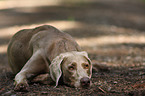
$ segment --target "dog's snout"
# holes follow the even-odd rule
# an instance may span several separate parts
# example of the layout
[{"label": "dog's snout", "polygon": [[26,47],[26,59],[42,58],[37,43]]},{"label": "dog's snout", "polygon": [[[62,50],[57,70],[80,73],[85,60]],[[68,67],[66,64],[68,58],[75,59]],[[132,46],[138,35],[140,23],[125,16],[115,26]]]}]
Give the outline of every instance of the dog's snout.
[{"label": "dog's snout", "polygon": [[85,88],[90,86],[90,79],[88,77],[85,77],[81,78],[80,82],[82,87]]}]

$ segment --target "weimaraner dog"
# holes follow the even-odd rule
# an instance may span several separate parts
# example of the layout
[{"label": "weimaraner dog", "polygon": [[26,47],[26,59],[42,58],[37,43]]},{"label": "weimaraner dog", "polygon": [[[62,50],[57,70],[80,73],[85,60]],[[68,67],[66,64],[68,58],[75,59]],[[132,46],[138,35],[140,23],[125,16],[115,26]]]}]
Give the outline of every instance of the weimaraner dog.
[{"label": "weimaraner dog", "polygon": [[13,72],[16,74],[15,79],[15,90],[27,90],[28,86],[28,79],[32,77],[40,75],[40,74],[49,73],[51,78],[55,83],[56,87],[60,81],[67,85],[78,88],[87,88],[91,85],[92,65],[87,53],[85,51],[81,51],[81,49],[77,43],[75,41],[69,34],[62,32],[57,29],[53,27],[48,25],[44,25],[44,26],[37,27],[34,29],[25,29],[18,32],[14,35],[10,41],[7,52],[8,56],[9,64]]}]

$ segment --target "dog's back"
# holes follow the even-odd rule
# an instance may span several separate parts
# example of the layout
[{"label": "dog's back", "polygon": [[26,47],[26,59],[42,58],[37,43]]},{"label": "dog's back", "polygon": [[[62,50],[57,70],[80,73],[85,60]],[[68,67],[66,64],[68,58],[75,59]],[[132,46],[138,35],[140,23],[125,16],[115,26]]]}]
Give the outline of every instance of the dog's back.
[{"label": "dog's back", "polygon": [[[37,47],[41,47],[45,49],[46,54],[49,55],[48,58],[50,61],[56,56],[63,52],[70,51],[80,50],[80,49],[76,42],[75,43],[71,36],[65,33],[61,32],[57,29],[53,27],[48,25],[44,25],[44,26],[37,27],[34,29],[25,29],[18,32],[13,36],[9,43],[7,54],[8,54],[9,64],[12,70],[15,74],[21,70],[21,69],[24,65],[30,58],[32,56],[33,52],[37,51]],[[45,48],[46,47],[48,48]],[[59,52],[56,52],[57,51]]]}]

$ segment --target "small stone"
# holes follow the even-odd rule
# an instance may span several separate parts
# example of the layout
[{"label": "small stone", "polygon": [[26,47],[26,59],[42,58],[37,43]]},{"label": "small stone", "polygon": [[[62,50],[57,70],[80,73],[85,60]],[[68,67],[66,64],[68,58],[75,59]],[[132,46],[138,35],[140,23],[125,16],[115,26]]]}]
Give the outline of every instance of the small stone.
[{"label": "small stone", "polygon": [[115,81],[112,83],[116,84],[119,82]]}]

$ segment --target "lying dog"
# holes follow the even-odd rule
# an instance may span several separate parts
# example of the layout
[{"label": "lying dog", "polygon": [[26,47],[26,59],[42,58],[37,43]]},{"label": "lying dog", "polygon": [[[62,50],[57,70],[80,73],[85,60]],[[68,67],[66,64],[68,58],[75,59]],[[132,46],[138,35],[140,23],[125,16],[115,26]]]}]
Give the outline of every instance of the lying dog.
[{"label": "lying dog", "polygon": [[73,87],[82,87],[82,88],[86,87],[86,88],[90,86],[91,85],[92,65],[90,60],[88,57],[87,53],[83,51],[81,51],[81,49],[72,37],[66,33],[62,32],[57,29],[53,27],[48,25],[43,25],[45,26],[41,26],[34,29],[25,29],[20,31],[14,35],[10,41],[8,48],[8,56],[9,64],[13,72],[16,74],[15,79],[15,90],[27,89],[28,85],[27,79],[32,77],[37,76],[43,73],[50,73],[50,75],[53,81],[55,81],[57,87],[61,77],[64,84],[66,84]]}]

